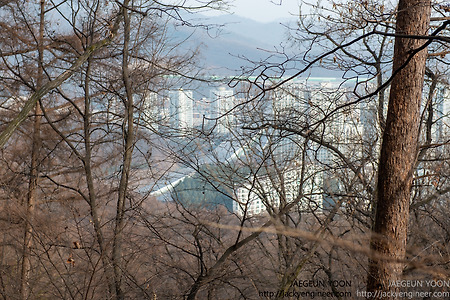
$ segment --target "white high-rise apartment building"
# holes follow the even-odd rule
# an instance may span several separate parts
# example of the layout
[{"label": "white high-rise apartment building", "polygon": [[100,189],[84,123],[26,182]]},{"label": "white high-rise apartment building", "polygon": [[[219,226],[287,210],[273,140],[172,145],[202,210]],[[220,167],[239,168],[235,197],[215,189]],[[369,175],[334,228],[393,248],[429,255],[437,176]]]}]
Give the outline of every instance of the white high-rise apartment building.
[{"label": "white high-rise apartment building", "polygon": [[144,123],[144,126],[153,128],[154,130],[158,130],[161,121],[161,117],[162,105],[160,104],[160,100],[157,93],[153,92],[147,92],[144,96],[142,101],[141,108],[142,119]]},{"label": "white high-rise apartment building", "polygon": [[216,129],[218,133],[223,134],[227,132],[231,126],[234,126],[236,119],[232,111],[230,114],[230,110],[234,107],[236,103],[234,94],[234,90],[224,87],[218,87],[220,88],[211,91],[211,100],[214,106],[212,113],[213,118],[219,118]]},{"label": "white high-rise apartment building", "polygon": [[181,89],[169,92],[170,110],[170,117],[172,120],[172,124],[174,127],[174,129],[181,130],[187,130],[193,128],[193,92],[190,90],[186,90]]},{"label": "white high-rise apartment building", "polygon": [[[236,191],[236,201],[233,202],[233,212],[240,216],[246,215],[251,216],[257,215],[265,213],[269,210],[277,213],[282,205],[296,202],[300,210],[320,210],[324,208],[323,195],[323,173],[317,172],[315,166],[309,166],[305,182],[301,183],[301,168],[293,168],[283,171],[282,174],[274,174],[258,177],[253,184],[247,183],[240,187]],[[281,184],[280,176],[284,177]]]},{"label": "white high-rise apartment building", "polygon": [[297,113],[303,113],[307,106],[305,95],[305,84],[302,82],[293,82],[286,85],[279,89],[273,91],[270,95],[272,99],[273,112],[276,117],[283,117],[287,114],[297,111]]},{"label": "white high-rise apartment building", "polygon": [[436,87],[435,95],[434,112],[433,121],[436,123],[433,129],[432,137],[435,142],[443,142],[449,138],[450,134],[450,91],[448,87],[440,85]]}]

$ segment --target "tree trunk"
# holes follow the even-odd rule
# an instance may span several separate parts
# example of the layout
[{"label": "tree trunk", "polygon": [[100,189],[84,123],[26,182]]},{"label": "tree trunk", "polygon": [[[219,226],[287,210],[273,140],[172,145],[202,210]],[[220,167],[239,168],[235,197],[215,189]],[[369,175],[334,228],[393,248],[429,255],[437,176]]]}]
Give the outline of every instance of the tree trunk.
[{"label": "tree trunk", "polygon": [[108,258],[106,242],[104,236],[100,219],[99,206],[97,199],[97,194],[94,182],[94,178],[92,168],[92,148],[93,146],[91,140],[92,123],[91,119],[92,115],[91,106],[90,81],[92,62],[91,56],[87,61],[86,68],[86,75],[84,85],[85,101],[84,106],[85,112],[83,118],[83,123],[85,150],[85,155],[82,159],[86,178],[86,182],[88,190],[88,201],[90,208],[90,212],[95,233],[96,238],[100,249],[100,254],[104,269],[105,278],[108,285],[109,294],[104,299],[111,299],[115,291],[115,289],[111,265]]},{"label": "tree trunk", "polygon": [[[41,127],[41,119],[42,111],[38,102],[35,107],[35,113],[32,137],[31,163],[29,179],[25,217],[25,225],[23,247],[23,252],[21,270],[20,300],[25,300],[29,298],[29,280],[31,269],[31,255],[33,228],[33,223],[37,194],[39,171],[39,157],[41,145],[41,139],[40,135]],[[40,0],[40,15],[38,43],[38,68],[36,85],[37,89],[41,88],[43,76],[43,51],[44,25],[45,21],[44,17],[45,11],[45,0]]]},{"label": "tree trunk", "polygon": [[[417,39],[396,37],[394,50],[393,71],[400,70],[394,77],[391,86],[387,118],[381,150],[378,175],[376,218],[371,239],[371,249],[375,255],[370,259],[367,291],[372,292],[387,292],[393,289],[389,283],[399,279],[404,266],[401,260],[405,258],[411,188],[414,168],[417,155],[421,99],[427,53],[426,49],[419,52],[404,66],[412,51],[423,45],[426,41]],[[396,28],[396,35],[427,35],[430,17],[430,0],[399,0]],[[383,297],[383,299],[393,299],[390,297]]]},{"label": "tree trunk", "polygon": [[[122,300],[126,297],[122,288],[122,280],[124,268],[123,259],[123,232],[125,225],[124,221],[126,205],[126,198],[128,190],[128,184],[134,145],[134,123],[133,96],[132,89],[129,66],[129,50],[131,29],[130,24],[130,16],[128,10],[124,9],[123,15],[124,25],[123,60],[122,63],[122,74],[125,91],[125,111],[123,131],[124,141],[124,151],[122,163],[122,170],[118,190],[118,195],[116,211],[114,234],[112,254],[112,259],[115,277],[116,299]],[[128,7],[129,1],[125,0],[123,6]]]}]

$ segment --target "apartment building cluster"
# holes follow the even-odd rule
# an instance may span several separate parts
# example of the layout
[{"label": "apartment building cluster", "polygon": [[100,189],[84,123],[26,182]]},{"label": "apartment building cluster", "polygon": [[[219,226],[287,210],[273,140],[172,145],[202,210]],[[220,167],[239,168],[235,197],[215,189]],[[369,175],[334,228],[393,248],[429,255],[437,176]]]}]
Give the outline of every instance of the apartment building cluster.
[{"label": "apartment building cluster", "polygon": [[348,155],[361,156],[363,150],[361,142],[372,124],[368,122],[375,117],[373,109],[368,105],[359,103],[355,105],[351,105],[349,109],[345,109],[345,105],[355,100],[350,90],[342,85],[338,79],[313,79],[293,82],[279,89],[272,91],[269,95],[272,113],[270,117],[280,130],[291,131],[295,134],[277,140],[276,145],[271,145],[274,168],[267,167],[262,175],[252,176],[249,180],[236,190],[236,200],[233,205],[234,212],[239,215],[257,215],[268,212],[276,213],[282,208],[291,203],[295,202],[298,209],[302,211],[315,211],[331,208],[338,199],[334,194],[338,194],[339,183],[329,169],[336,159],[336,152],[325,145],[332,145],[337,150]]},{"label": "apartment building cluster", "polygon": [[[296,202],[298,209],[305,211],[331,209],[337,200],[342,187],[337,173],[331,171],[340,161],[339,153],[355,161],[368,156],[367,152],[378,153],[380,142],[376,98],[359,101],[354,92],[354,83],[348,87],[339,79],[327,78],[310,78],[306,80],[297,80],[267,93],[260,101],[265,102],[259,115],[287,131],[292,130],[291,134],[271,142],[272,163],[277,164],[277,168],[268,168],[263,172],[255,173],[235,186],[233,193],[233,212],[239,215],[258,215],[270,211],[275,212],[289,203]],[[145,111],[150,112],[149,116],[163,116],[172,129],[182,132],[186,132],[193,128],[212,127],[216,133],[226,137],[230,130],[238,131],[243,118],[241,109],[234,111],[233,107],[246,100],[237,98],[234,89],[224,86],[210,89],[208,98],[204,97],[195,99],[193,90],[181,89],[170,91],[165,106],[156,109],[154,104],[150,104]],[[449,90],[443,86],[436,91],[434,107],[436,124],[433,128],[433,140],[442,140],[449,132],[448,116],[450,112]],[[236,157],[247,151],[237,148],[232,156]],[[154,103],[159,100],[155,93],[147,103]],[[264,133],[255,131],[255,135],[264,135]],[[306,155],[302,158],[301,151],[305,151]]]},{"label": "apartment building cluster", "polygon": [[[292,160],[292,163],[278,167],[276,171],[254,176],[236,190],[233,211],[240,216],[251,216],[269,212],[274,213],[288,204],[295,202],[298,209],[302,211],[317,211],[330,209],[338,202],[343,191],[343,174],[338,171],[342,165],[341,154],[357,165],[364,165],[363,161],[372,154],[374,158],[379,151],[381,141],[376,98],[359,101],[352,88],[346,88],[339,80],[327,79],[310,79],[310,81],[297,81],[271,93],[273,120],[286,127],[292,126],[297,136],[280,140],[278,147],[274,147],[274,152],[281,160]],[[446,141],[450,135],[450,95],[447,86],[440,86],[436,91],[433,104],[434,122],[432,133],[432,141]],[[299,144],[306,153],[305,158],[300,155]],[[373,172],[372,165],[367,165],[365,172]]]},{"label": "apartment building cluster", "polygon": [[209,90],[209,98],[203,97],[195,100],[193,90],[188,90],[180,89],[169,92],[168,103],[165,113],[170,121],[170,125],[174,130],[185,131],[193,128],[210,127],[214,122],[215,131],[220,134],[226,134],[228,126],[235,124],[235,119],[234,114],[228,112],[236,105],[236,98],[233,89],[223,86]]}]

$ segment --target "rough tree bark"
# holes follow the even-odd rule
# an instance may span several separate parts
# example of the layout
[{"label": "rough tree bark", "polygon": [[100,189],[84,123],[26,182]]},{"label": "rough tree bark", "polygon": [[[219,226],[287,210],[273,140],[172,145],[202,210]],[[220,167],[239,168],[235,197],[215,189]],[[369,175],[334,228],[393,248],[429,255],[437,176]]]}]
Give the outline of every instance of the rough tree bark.
[{"label": "rough tree bark", "polygon": [[[417,155],[421,99],[424,78],[427,49],[422,50],[413,57],[405,67],[404,64],[413,50],[418,48],[424,44],[424,40],[415,39],[397,36],[395,40],[393,67],[394,71],[402,68],[392,81],[389,100],[388,112],[381,150],[378,174],[378,186],[376,215],[371,242],[371,249],[376,255],[370,259],[367,290],[371,292],[387,292],[393,289],[388,283],[399,279],[404,265],[400,262],[405,258],[409,213],[410,195],[414,168]],[[396,35],[427,35],[430,19],[430,0],[400,0],[398,6],[398,12],[396,24]],[[391,299],[389,296],[382,299]]]}]

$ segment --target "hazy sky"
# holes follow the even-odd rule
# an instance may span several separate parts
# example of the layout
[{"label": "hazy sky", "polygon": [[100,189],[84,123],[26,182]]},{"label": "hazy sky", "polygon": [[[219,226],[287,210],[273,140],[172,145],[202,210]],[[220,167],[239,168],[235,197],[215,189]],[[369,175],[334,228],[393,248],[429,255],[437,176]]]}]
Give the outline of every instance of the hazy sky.
[{"label": "hazy sky", "polygon": [[[227,0],[231,3],[230,11],[240,16],[255,20],[261,22],[269,22],[274,21],[280,19],[293,18],[293,15],[298,15],[298,0]],[[216,11],[207,11],[202,13],[206,15],[212,15],[223,14]]]},{"label": "hazy sky", "polygon": [[235,14],[252,19],[257,21],[264,22],[268,22],[276,20],[282,18],[292,18],[292,14],[298,15],[298,0],[235,0],[232,5],[233,5],[232,10]]}]

